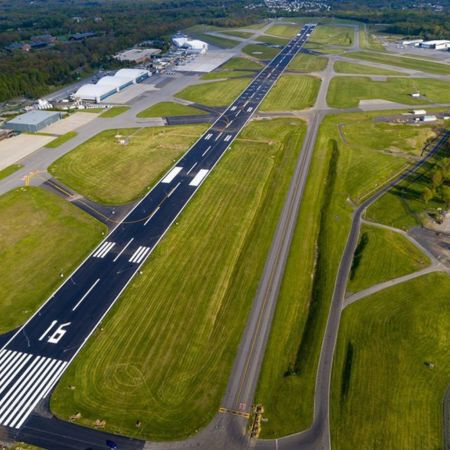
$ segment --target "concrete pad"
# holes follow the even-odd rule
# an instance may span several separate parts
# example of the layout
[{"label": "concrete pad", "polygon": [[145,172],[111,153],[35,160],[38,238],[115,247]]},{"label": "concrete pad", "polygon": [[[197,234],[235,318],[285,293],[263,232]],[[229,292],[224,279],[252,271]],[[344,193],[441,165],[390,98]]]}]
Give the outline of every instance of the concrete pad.
[{"label": "concrete pad", "polygon": [[1,170],[19,161],[45,145],[56,138],[52,136],[30,135],[22,134],[11,138],[0,141],[0,170]]},{"label": "concrete pad", "polygon": [[212,71],[227,61],[234,56],[235,52],[226,51],[220,50],[210,50],[204,55],[199,55],[194,59],[186,64],[181,66],[177,66],[174,70],[182,72],[203,72],[207,73]]},{"label": "concrete pad", "polygon": [[95,113],[77,112],[43,129],[42,132],[52,134],[58,135],[62,135],[74,130],[90,122],[95,119],[99,115]]},{"label": "concrete pad", "polygon": [[147,92],[158,90],[153,84],[141,83],[137,83],[139,84],[132,85],[126,88],[122,91],[112,95],[106,98],[102,103],[111,104],[127,104],[135,98]]},{"label": "concrete pad", "polygon": [[387,108],[398,106],[398,103],[393,102],[382,99],[371,99],[369,100],[360,100],[359,105],[359,107],[364,109],[366,107],[372,107],[376,106],[377,107],[384,106]]}]

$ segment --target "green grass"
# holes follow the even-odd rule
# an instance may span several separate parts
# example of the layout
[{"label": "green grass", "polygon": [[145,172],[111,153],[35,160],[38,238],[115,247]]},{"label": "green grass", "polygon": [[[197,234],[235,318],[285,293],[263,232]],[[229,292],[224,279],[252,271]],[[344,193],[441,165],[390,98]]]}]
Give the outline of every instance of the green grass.
[{"label": "green grass", "polygon": [[264,100],[260,107],[260,111],[283,111],[300,110],[314,105],[321,83],[320,79],[315,77],[304,75],[297,75],[285,74],[280,78]]},{"label": "green grass", "polygon": [[251,60],[247,58],[237,57],[233,57],[226,62],[218,68],[220,71],[225,70],[239,70],[237,71],[246,70],[253,70],[258,71],[262,69],[263,65],[255,61]]},{"label": "green grass", "polygon": [[279,53],[280,49],[257,44],[250,44],[243,47],[242,52],[248,55],[261,60],[271,60]]},{"label": "green grass", "polygon": [[364,49],[368,49],[380,51],[385,51],[384,47],[377,37],[372,33],[368,25],[364,26],[360,25],[360,47]]},{"label": "green grass", "polygon": [[286,45],[289,43],[289,39],[273,36],[263,35],[256,38],[256,41],[277,45]]},{"label": "green grass", "polygon": [[[143,274],[132,282],[103,324],[102,330],[97,331],[68,370],[52,398],[52,410],[60,417],[66,418],[78,410],[82,415],[81,423],[89,425],[99,416],[106,421],[106,430],[157,440],[183,438],[208,423],[218,409],[264,266],[265,261],[298,157],[305,131],[304,123],[296,119],[277,119],[269,121],[250,123],[224,157],[143,267]],[[137,419],[143,424],[138,430],[134,425]],[[75,386],[75,390],[66,389],[69,384]]]},{"label": "green grass", "polygon": [[160,102],[138,113],[137,117],[141,118],[164,117],[176,116],[193,115],[197,115],[206,114],[206,112],[202,110],[198,109],[194,107],[181,104],[174,102]]},{"label": "green grass", "polygon": [[349,280],[348,289],[349,292],[357,292],[379,283],[405,275],[422,269],[430,264],[428,257],[403,236],[396,232],[380,228],[373,226],[363,225],[361,231],[361,235],[366,234],[367,238],[367,244],[362,252],[358,267],[354,270],[354,278]]},{"label": "green grass", "polygon": [[104,112],[109,108],[85,108],[87,109],[83,109],[82,112],[92,113],[96,113],[95,114]]},{"label": "green grass", "polygon": [[321,71],[325,69],[328,63],[328,58],[321,56],[312,55],[303,53],[296,55],[290,63],[287,68],[289,70],[295,70],[305,72],[317,72]]},{"label": "green grass", "polygon": [[247,39],[252,37],[254,33],[244,31],[234,30],[230,30],[228,31],[220,31],[220,33],[232,36],[238,37],[243,39]]},{"label": "green grass", "polygon": [[354,41],[354,29],[349,27],[326,25],[318,25],[312,33],[310,39],[312,42],[321,44],[343,46],[351,46]]},{"label": "green grass", "polygon": [[374,67],[360,64],[351,63],[343,61],[337,61],[334,65],[334,70],[339,73],[354,74],[360,74],[383,75],[406,75],[403,73]]},{"label": "green grass", "polygon": [[99,117],[104,118],[112,118],[120,115],[129,110],[129,106],[115,106],[113,107],[108,109],[102,113]]},{"label": "green grass", "polygon": [[209,106],[224,106],[230,104],[246,87],[251,82],[249,78],[244,79],[240,78],[194,85],[186,87],[186,88],[176,94],[176,97],[197,103]]},{"label": "green grass", "polygon": [[0,180],[7,178],[9,176],[19,170],[24,166],[20,164],[13,164],[1,170],[0,171]]},{"label": "green grass", "polygon": [[278,25],[274,25],[269,28],[266,32],[267,34],[281,37],[286,38],[292,38],[300,31],[300,27],[297,25],[284,24],[280,24]]},{"label": "green grass", "polygon": [[45,147],[50,148],[56,148],[68,141],[74,137],[77,136],[78,133],[74,131],[70,131],[62,135],[45,145]]},{"label": "green grass", "polygon": [[[367,77],[342,77],[337,76],[331,80],[327,96],[327,101],[330,106],[340,108],[350,108],[359,106],[359,100],[378,99],[382,99],[403,104],[416,104],[450,102],[450,82],[432,79],[416,78],[391,78],[384,81],[374,81]],[[411,93],[418,91],[426,98],[412,98]]]},{"label": "green grass", "polygon": [[[262,438],[274,438],[304,430],[311,425],[316,374],[322,340],[335,280],[335,276],[351,223],[352,204],[386,181],[409,161],[408,154],[415,155],[420,153],[419,146],[431,132],[431,127],[422,128],[384,124],[372,121],[376,113],[357,113],[328,116],[321,125],[300,210],[299,216],[284,275],[255,401],[263,403],[268,423],[263,423]],[[339,157],[333,158],[333,140],[338,143]],[[346,142],[342,140],[339,129],[343,126]],[[332,172],[334,164],[336,172],[332,183]]]},{"label": "green grass", "polygon": [[202,33],[196,32],[195,37],[201,40],[220,48],[232,48],[239,44],[241,42],[231,39],[230,39],[223,37],[214,36],[206,33]]},{"label": "green grass", "polygon": [[360,59],[372,62],[394,66],[420,71],[438,74],[449,75],[450,73],[450,65],[448,64],[439,63],[428,60],[406,57],[390,54],[361,51],[359,52],[352,52],[345,55],[351,58]]},{"label": "green grass", "polygon": [[201,76],[202,81],[203,80],[215,80],[222,79],[239,78],[244,77],[248,78],[250,76],[255,74],[256,72],[255,73],[247,71],[229,70],[218,70],[220,71],[215,71],[207,73]]},{"label": "green grass", "polygon": [[[450,278],[445,274],[430,274],[377,293],[346,308],[341,321],[332,378],[331,413],[331,437],[333,448],[340,450],[356,448],[408,450],[413,449],[434,450],[443,448],[443,399],[450,377],[450,365],[448,359],[450,317],[448,299],[450,288]],[[354,354],[350,359],[346,356],[350,344]]]},{"label": "green grass", "polygon": [[106,227],[70,203],[43,189],[30,187],[17,189],[0,196],[0,289],[2,293],[0,300],[0,333],[4,333],[22,325],[51,294],[100,240],[106,231]]},{"label": "green grass", "polygon": [[[183,126],[111,130],[104,131],[82,144],[53,163],[49,168],[49,172],[55,177],[81,194],[97,202],[108,204],[121,204],[128,203],[144,195],[148,190],[189,147],[199,136],[206,129],[206,125],[187,125]],[[115,137],[117,133],[128,138],[128,145],[120,144]]]}]

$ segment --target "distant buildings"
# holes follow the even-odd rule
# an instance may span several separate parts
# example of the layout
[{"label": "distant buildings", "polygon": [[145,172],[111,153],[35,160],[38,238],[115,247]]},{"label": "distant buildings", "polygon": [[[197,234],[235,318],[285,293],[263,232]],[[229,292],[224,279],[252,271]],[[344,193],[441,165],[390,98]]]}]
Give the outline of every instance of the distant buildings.
[{"label": "distant buildings", "polygon": [[424,49],[443,50],[450,50],[450,40],[433,40],[425,41],[422,39],[413,39],[411,40],[406,40],[402,41],[401,45],[408,47],[419,47]]},{"label": "distant buildings", "polygon": [[84,32],[82,33],[76,33],[69,36],[69,40],[72,41],[81,41],[91,37],[93,37],[97,35],[97,33],[93,32]]},{"label": "distant buildings", "polygon": [[114,58],[120,61],[125,62],[123,61],[130,62],[137,64],[141,64],[149,61],[152,57],[157,55],[161,53],[161,49],[151,48],[132,48],[134,49],[127,50],[119,53],[114,56]]}]

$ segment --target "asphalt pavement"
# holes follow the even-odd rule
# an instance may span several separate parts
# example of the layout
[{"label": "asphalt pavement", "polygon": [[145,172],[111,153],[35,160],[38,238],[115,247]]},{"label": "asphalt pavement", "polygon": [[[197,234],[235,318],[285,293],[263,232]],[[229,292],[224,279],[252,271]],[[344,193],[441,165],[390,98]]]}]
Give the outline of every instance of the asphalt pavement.
[{"label": "asphalt pavement", "polygon": [[[54,386],[126,287],[132,280],[153,250],[216,165],[263,100],[275,82],[306,41],[315,25],[306,25],[256,77],[251,83],[187,152],[81,264],[42,306],[8,341],[0,350],[0,427],[11,429],[13,434],[25,427],[31,414],[39,404],[47,400]],[[68,441],[77,437],[67,434],[64,443],[59,439],[55,445],[47,444],[46,449],[78,448]],[[53,432],[42,425],[35,428],[38,436]],[[238,405],[241,412],[249,412],[252,404]]]}]

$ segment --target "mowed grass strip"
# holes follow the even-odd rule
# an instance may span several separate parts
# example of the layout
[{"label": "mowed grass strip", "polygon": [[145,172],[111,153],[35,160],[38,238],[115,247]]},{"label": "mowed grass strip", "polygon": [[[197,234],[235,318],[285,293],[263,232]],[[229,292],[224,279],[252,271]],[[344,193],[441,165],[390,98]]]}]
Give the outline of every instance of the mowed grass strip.
[{"label": "mowed grass strip", "polygon": [[320,79],[315,77],[304,75],[297,75],[287,74],[280,77],[280,78],[264,100],[260,107],[260,111],[283,111],[300,110],[314,105],[321,83]]},{"label": "mowed grass strip", "polygon": [[246,88],[250,81],[250,78],[240,78],[194,85],[186,87],[186,88],[176,94],[176,97],[208,106],[225,106],[229,104]]},{"label": "mowed grass strip", "polygon": [[405,75],[404,73],[391,70],[384,69],[371,66],[353,63],[342,61],[337,61],[334,65],[334,69],[337,73],[356,74],[387,75]]},{"label": "mowed grass strip", "polygon": [[50,148],[56,148],[68,141],[74,137],[77,136],[77,132],[73,131],[70,131],[60,136],[47,144],[46,145],[45,147]]},{"label": "mowed grass strip", "polygon": [[321,71],[325,69],[328,63],[328,58],[321,56],[312,55],[303,53],[299,53],[301,54],[296,55],[290,63],[287,68],[289,70],[295,70],[305,72],[316,72]]},{"label": "mowed grass strip", "polygon": [[262,60],[271,60],[279,53],[280,49],[257,44],[250,44],[242,48],[242,52],[257,59]]},{"label": "mowed grass strip", "polygon": [[335,449],[341,450],[354,448],[379,450],[390,449],[405,450],[416,449],[431,450],[443,448],[443,399],[450,379],[450,365],[448,357],[450,317],[448,294],[450,290],[450,277],[446,274],[430,274],[385,290],[353,304],[345,309],[342,317],[333,367],[331,405],[331,438]]},{"label": "mowed grass strip", "polygon": [[[430,259],[405,237],[400,234],[390,230],[379,228],[375,226],[363,225],[361,229],[360,246],[361,250],[360,254],[355,255],[353,262],[352,271],[348,285],[348,292],[357,292],[379,283],[399,277],[422,269],[430,264]],[[365,244],[361,244],[361,239],[364,239]]]},{"label": "mowed grass strip", "polygon": [[[335,276],[351,223],[352,205],[390,178],[409,162],[408,154],[415,155],[420,154],[420,145],[432,131],[431,127],[424,128],[391,125],[372,121],[378,113],[358,113],[329,116],[322,122],[314,152],[291,248],[284,275],[255,401],[264,405],[265,415],[269,420],[262,425],[262,438],[274,438],[301,431],[310,427],[313,415],[313,403],[317,368],[324,331],[335,281]],[[334,156],[337,142],[338,155]]]},{"label": "mowed grass strip", "polygon": [[290,39],[294,37],[300,30],[300,26],[299,25],[287,24],[281,24],[277,25],[274,25],[269,28],[266,32],[267,34],[281,37]]},{"label": "mowed grass strip", "polygon": [[[121,204],[128,203],[144,195],[175,161],[182,155],[207,127],[207,125],[182,125],[182,126],[111,130],[104,131],[82,144],[53,163],[49,168],[49,172],[56,178],[79,193],[95,201],[106,204]],[[129,143],[120,144],[120,138]]]},{"label": "mowed grass strip", "polygon": [[252,37],[254,33],[250,32],[235,30],[229,30],[227,31],[220,31],[221,34],[223,34],[238,37],[243,39],[247,39]]},{"label": "mowed grass strip", "polygon": [[28,187],[14,190],[0,196],[0,286],[2,294],[0,298],[0,333],[5,333],[23,324],[50,295],[101,239],[106,227],[70,203],[51,193],[39,188]]},{"label": "mowed grass strip", "polygon": [[345,46],[351,46],[354,41],[354,29],[350,27],[343,26],[323,25],[319,25],[313,31],[310,38],[311,42],[322,44],[330,45]]},{"label": "mowed grass strip", "polygon": [[[222,48],[233,48],[241,42],[236,40],[217,36],[206,33],[199,32],[195,32],[195,38],[199,39],[217,47]],[[218,31],[220,30],[215,30]]]},{"label": "mowed grass strip", "polygon": [[[298,118],[251,122],[205,182],[142,269],[143,273],[132,282],[112,311],[68,370],[52,398],[51,407],[58,416],[66,419],[75,412],[80,411],[82,424],[92,426],[97,418],[105,419],[107,430],[150,439],[179,439],[191,434],[209,422],[218,409],[257,287],[304,137],[305,125]],[[135,428],[136,420],[140,420],[141,428]]]},{"label": "mowed grass strip", "polygon": [[247,58],[239,57],[233,57],[226,62],[218,68],[219,71],[232,70],[254,70],[259,71],[264,67],[261,63],[251,60]]},{"label": "mowed grass strip", "polygon": [[446,75],[450,75],[450,64],[439,63],[428,60],[406,57],[390,54],[361,51],[359,52],[346,53],[346,56],[351,58],[360,59],[377,63],[400,67],[413,70]]},{"label": "mowed grass strip", "polygon": [[111,118],[116,117],[122,114],[130,109],[128,106],[115,106],[113,107],[108,109],[102,113],[99,117],[104,118]]},{"label": "mowed grass strip", "polygon": [[0,180],[1,180],[9,176],[19,170],[24,166],[20,164],[13,164],[1,170],[0,171]]},{"label": "mowed grass strip", "polygon": [[[346,108],[357,107],[360,100],[378,99],[382,99],[403,104],[416,104],[450,102],[450,83],[445,81],[432,79],[414,78],[391,78],[384,81],[376,81],[372,80],[368,77],[348,77],[338,76],[331,80],[327,96],[327,102],[331,107]],[[422,98],[414,98],[410,95],[417,91],[421,92]]]},{"label": "mowed grass strip", "polygon": [[206,112],[197,108],[190,106],[174,102],[160,102],[138,113],[136,117],[142,118],[165,117],[176,116],[195,115],[199,115],[206,114]]},{"label": "mowed grass strip", "polygon": [[284,46],[288,44],[289,43],[289,39],[279,37],[275,36],[263,35],[256,38],[256,41],[276,45],[280,45]]}]

